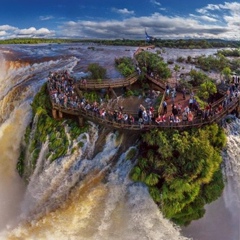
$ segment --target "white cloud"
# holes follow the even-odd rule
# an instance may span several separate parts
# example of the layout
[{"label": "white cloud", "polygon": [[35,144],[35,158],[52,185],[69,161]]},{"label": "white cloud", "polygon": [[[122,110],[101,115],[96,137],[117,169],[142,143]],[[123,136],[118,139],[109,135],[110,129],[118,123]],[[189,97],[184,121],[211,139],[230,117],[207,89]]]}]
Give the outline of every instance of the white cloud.
[{"label": "white cloud", "polygon": [[[146,27],[149,34],[157,38],[162,38],[197,37],[220,38],[224,37],[229,30],[226,26],[216,26],[214,18],[200,16],[195,18],[191,17],[170,16],[172,17],[162,15],[158,13],[155,13],[150,16],[135,17],[131,17],[120,21],[113,20],[109,21],[88,21],[68,22],[61,26],[61,33],[57,34],[67,35],[73,37],[100,38],[110,38],[114,39],[119,38],[127,38],[144,39],[144,33]],[[210,24],[214,22],[214,25]],[[204,20],[204,24],[202,20]]]},{"label": "white cloud", "polygon": [[27,29],[19,29],[14,32],[20,35],[30,35],[34,34],[35,31],[36,33],[36,28],[32,27],[31,27]]},{"label": "white cloud", "polygon": [[18,28],[8,25],[1,25],[0,27],[0,31],[9,31],[17,29]]},{"label": "white cloud", "polygon": [[49,20],[55,18],[52,16],[41,16],[38,18],[42,21],[44,21]]},{"label": "white cloud", "polygon": [[[96,18],[90,21],[84,21],[82,20],[76,21],[60,22],[55,31],[50,30],[47,28],[43,28],[37,29],[33,27],[22,29],[7,25],[0,26],[0,38],[19,37],[47,37],[92,38],[114,39],[118,38],[141,39],[145,39],[145,28],[150,35],[156,38],[212,38],[235,39],[239,38],[240,7],[240,3],[234,2],[230,3],[226,2],[225,3],[216,5],[212,4],[208,4],[203,8],[197,9],[195,13],[190,14],[187,16],[168,16],[163,14],[157,13],[147,16],[134,17],[134,11],[131,11],[126,8],[120,9],[111,9],[116,13],[122,14],[126,17],[122,20],[116,20],[112,19],[108,20],[100,20]],[[160,6],[158,1],[153,1],[152,2]]]},{"label": "white cloud", "polygon": [[216,22],[219,20],[217,19],[216,18],[205,15],[197,16],[199,15],[190,14],[189,16],[196,19],[202,20],[208,22]]},{"label": "white cloud", "polygon": [[0,37],[5,36],[7,34],[6,31],[0,31]]},{"label": "white cloud", "polygon": [[54,35],[54,31],[51,31],[46,28],[43,28],[37,29],[34,27],[29,27],[31,28],[20,29],[16,29],[13,33],[18,36],[21,37],[50,37]]},{"label": "white cloud", "polygon": [[130,11],[126,8],[121,9],[113,8],[112,7],[112,11],[118,13],[118,14],[129,15],[133,15],[134,13],[134,11]]},{"label": "white cloud", "polygon": [[150,0],[150,3],[155,4],[153,5],[161,6],[161,3],[157,2],[159,1],[154,0]]}]

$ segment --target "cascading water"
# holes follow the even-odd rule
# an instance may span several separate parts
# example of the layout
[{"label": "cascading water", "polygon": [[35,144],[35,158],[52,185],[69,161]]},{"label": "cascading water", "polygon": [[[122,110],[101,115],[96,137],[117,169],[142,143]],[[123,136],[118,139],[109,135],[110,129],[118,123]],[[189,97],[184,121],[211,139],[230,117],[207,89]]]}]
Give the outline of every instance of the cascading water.
[{"label": "cascading water", "polygon": [[[38,165],[27,187],[24,198],[21,205],[21,213],[17,217],[15,222],[16,228],[3,235],[6,239],[70,239],[113,239],[160,239],[184,239],[177,230],[171,223],[164,219],[154,203],[151,199],[146,188],[140,184],[135,184],[130,181],[127,176],[132,167],[132,163],[126,160],[126,156],[128,152],[122,154],[119,158],[116,165],[111,168],[113,158],[116,154],[121,144],[116,134],[110,133],[106,138],[106,142],[102,151],[90,159],[87,159],[83,156],[89,156],[84,151],[92,151],[91,147],[97,139],[96,129],[93,124],[92,128],[96,134],[91,134],[86,137],[85,145],[75,153],[57,160],[51,164],[46,166],[41,172],[37,172],[41,169]],[[47,144],[42,146],[42,151],[38,160],[38,164],[42,165],[44,154]],[[79,142],[83,136],[83,135],[79,137]],[[13,227],[10,222],[9,228]],[[104,177],[106,181],[102,181]]]},{"label": "cascading water", "polygon": [[227,146],[224,152],[222,153],[224,162],[223,165],[223,170],[226,180],[224,191],[222,196],[216,201],[206,206],[206,213],[204,217],[196,221],[193,221],[191,225],[183,229],[183,234],[194,239],[207,240],[211,239],[224,240],[236,240],[240,239],[240,170],[240,119],[235,119],[234,121],[226,126],[227,140],[228,138]]},{"label": "cascading water", "polygon": [[26,127],[29,123],[30,117],[30,109],[29,104],[24,103],[19,108],[14,110],[7,121],[2,124],[0,130],[0,149],[1,153],[0,158],[0,198],[0,205],[1,213],[0,222],[0,229],[3,229],[9,222],[15,221],[15,216],[19,215],[19,204],[24,194],[24,189],[25,187],[23,182],[19,176],[16,170],[16,166],[18,157],[20,152],[20,142],[23,135]]},{"label": "cascading water", "polygon": [[230,212],[232,217],[232,226],[234,230],[233,233],[232,239],[240,239],[240,120],[236,118],[236,120],[227,126],[228,139],[228,143],[226,152],[224,153],[225,173],[228,182],[225,188],[225,193],[223,196],[226,207]]},{"label": "cascading water", "polygon": [[[49,71],[55,71],[66,69],[74,73],[74,68],[79,69],[78,63],[80,58],[73,56],[62,58],[62,55],[53,60],[45,61],[39,61],[33,64],[24,64],[20,65],[8,64],[1,57],[1,76],[9,76],[0,80],[1,90],[0,109],[1,113],[0,130],[0,223],[0,239],[41,240],[69,239],[74,240],[123,240],[147,239],[156,240],[178,240],[187,238],[181,235],[181,230],[164,218],[156,205],[151,198],[146,187],[142,184],[133,182],[127,177],[134,163],[126,159],[127,154],[134,146],[130,147],[126,152],[121,153],[119,149],[124,145],[124,138],[119,136],[115,133],[109,133],[103,140],[101,149],[97,154],[95,148],[99,139],[97,126],[91,124],[89,132],[81,134],[77,139],[70,143],[70,138],[68,138],[69,144],[67,154],[51,163],[47,158],[48,144],[48,139],[43,144],[34,170],[27,185],[19,176],[16,170],[16,164],[20,151],[20,143],[26,127],[30,120],[31,112],[29,103],[39,88],[46,79]],[[62,51],[70,51],[68,46],[59,46],[51,47],[52,54],[56,55]],[[41,47],[41,53],[44,57],[50,50],[46,46],[46,51]],[[235,157],[239,155],[229,157],[229,161],[237,163]],[[24,49],[24,54],[31,52],[31,47]],[[16,102],[12,100],[16,92],[19,94]],[[238,141],[239,133],[233,141]],[[65,124],[65,132],[68,133],[68,128]],[[85,143],[77,148],[81,141]],[[12,102],[12,108],[7,106]],[[37,52],[36,45],[33,52]],[[7,68],[11,65],[11,72]],[[123,54],[128,53],[123,49]],[[22,91],[16,91],[19,87]],[[230,173],[232,168],[228,167]],[[34,62],[34,55],[31,62]]]}]

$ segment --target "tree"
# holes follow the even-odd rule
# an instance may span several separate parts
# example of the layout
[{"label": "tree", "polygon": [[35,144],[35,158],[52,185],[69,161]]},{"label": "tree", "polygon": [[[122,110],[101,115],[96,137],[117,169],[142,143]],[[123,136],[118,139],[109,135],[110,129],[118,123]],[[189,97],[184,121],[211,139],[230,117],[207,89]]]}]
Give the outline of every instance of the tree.
[{"label": "tree", "polygon": [[152,73],[150,72],[157,74],[160,78],[165,79],[169,78],[171,76],[171,72],[169,68],[168,67],[167,63],[165,63],[161,57],[156,54],[149,52],[144,51],[140,53],[136,56],[136,60],[137,59],[140,69],[141,67],[142,72],[147,73]]},{"label": "tree", "polygon": [[177,83],[177,75],[180,70],[180,66],[177,64],[175,64],[174,68],[176,81]]},{"label": "tree", "polygon": [[231,74],[231,69],[229,67],[225,67],[222,71],[221,73],[224,77],[226,81],[229,81]]},{"label": "tree", "polygon": [[217,93],[217,88],[215,84],[210,80],[207,79],[206,81],[199,86],[197,94],[198,96],[199,97],[205,100],[206,101],[210,96],[211,95]]},{"label": "tree", "polygon": [[142,154],[136,166],[132,169],[131,176],[133,180],[143,182],[149,187],[149,191],[153,199],[158,205],[161,210],[166,217],[181,225],[187,225],[193,220],[202,217],[204,213],[204,204],[208,203],[216,199],[221,195],[223,188],[223,178],[220,165],[222,161],[220,150],[226,145],[226,137],[222,129],[214,124],[201,129],[193,129],[181,132],[177,131],[161,131],[156,129],[144,134],[142,140],[142,144],[140,148]]},{"label": "tree", "polygon": [[117,68],[121,73],[124,77],[126,77],[130,75],[135,72],[135,66],[132,58],[128,57],[124,57],[116,59],[115,60],[115,65]]},{"label": "tree", "polygon": [[91,74],[91,78],[94,79],[102,79],[106,78],[106,69],[102,67],[97,63],[91,63],[93,64],[89,64],[87,69]]},{"label": "tree", "polygon": [[198,71],[197,71],[194,69],[192,69],[189,73],[189,74],[191,78],[191,80],[189,82],[194,86],[198,86],[203,83],[208,76],[202,72]]}]

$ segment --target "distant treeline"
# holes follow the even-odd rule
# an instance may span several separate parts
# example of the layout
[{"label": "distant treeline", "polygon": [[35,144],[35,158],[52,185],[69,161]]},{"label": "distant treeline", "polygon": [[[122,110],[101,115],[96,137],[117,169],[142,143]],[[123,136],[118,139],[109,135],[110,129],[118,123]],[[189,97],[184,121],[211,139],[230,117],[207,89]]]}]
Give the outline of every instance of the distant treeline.
[{"label": "distant treeline", "polygon": [[153,44],[157,47],[179,48],[188,49],[217,48],[228,48],[226,47],[236,48],[240,47],[240,41],[231,41],[216,39],[200,39],[202,40],[196,39],[157,39],[153,41],[148,43],[144,40],[119,39],[111,40],[89,39],[61,39],[55,38],[51,39],[41,38],[16,38],[14,39],[10,39],[0,40],[0,44],[29,44],[52,43],[91,43],[102,44],[107,45],[130,46],[144,46]]}]

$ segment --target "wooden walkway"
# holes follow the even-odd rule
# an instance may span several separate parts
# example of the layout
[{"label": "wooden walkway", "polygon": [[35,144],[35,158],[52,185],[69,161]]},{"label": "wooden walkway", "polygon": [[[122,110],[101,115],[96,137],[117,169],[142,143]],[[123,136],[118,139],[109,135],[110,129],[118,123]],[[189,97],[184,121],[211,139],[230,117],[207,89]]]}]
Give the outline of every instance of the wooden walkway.
[{"label": "wooden walkway", "polygon": [[81,89],[81,90],[94,89],[100,89],[115,88],[126,87],[131,85],[137,81],[138,79],[138,75],[137,73],[133,73],[133,74],[126,78],[118,79],[105,79],[97,81],[98,80],[89,79],[85,82],[87,83],[80,82],[75,84],[75,87]]},{"label": "wooden walkway", "polygon": [[[181,121],[180,123],[173,123],[169,122],[167,117],[167,121],[159,124],[155,123],[155,121],[149,121],[146,123],[140,125],[137,120],[137,109],[134,111],[125,111],[129,116],[130,114],[135,117],[135,123],[132,124],[124,123],[124,121],[119,122],[114,120],[110,117],[107,116],[103,118],[97,113],[91,110],[87,110],[83,108],[66,108],[61,105],[57,104],[52,101],[52,108],[54,115],[61,118],[64,114],[76,116],[79,118],[80,125],[84,124],[83,123],[83,119],[86,119],[109,128],[119,129],[129,131],[147,131],[156,128],[164,130],[165,129],[175,129],[182,130],[195,127],[199,128],[205,125],[215,123],[221,123],[226,116],[234,111],[240,112],[240,99],[234,97],[233,100],[219,113],[213,115],[206,120],[200,117],[200,118],[195,117],[191,122],[187,121],[185,122]],[[219,92],[223,94],[219,99],[212,103],[212,108],[215,109],[222,104],[225,99],[225,91],[224,86],[219,87]],[[161,112],[161,108],[162,104],[161,103],[157,112]],[[175,104],[179,101],[181,97],[177,97]],[[168,100],[168,105],[170,105],[171,99]],[[183,100],[187,105],[188,100]],[[115,109],[110,109],[111,113]],[[183,94],[178,93],[179,96]],[[164,94],[163,97],[164,100]]]},{"label": "wooden walkway", "polygon": [[[112,117],[107,117],[102,118],[99,114],[93,111],[82,108],[66,108],[59,104],[54,103],[52,99],[52,109],[54,118],[61,117],[65,114],[72,115],[80,117],[79,118],[80,125],[83,125],[83,118],[105,126],[107,127],[125,130],[146,131],[154,128],[165,129],[185,129],[194,127],[198,127],[215,122],[219,123],[229,114],[235,110],[239,115],[240,111],[240,99],[234,98],[220,113],[215,114],[206,120],[201,118],[194,117],[193,121],[189,122],[189,121],[177,123],[172,123],[168,121],[158,124],[153,121],[149,121],[146,123],[140,125],[137,120],[137,109],[133,112],[128,111],[124,110],[129,115],[135,116],[135,123],[129,124],[123,121],[119,122],[118,121],[114,121]],[[99,81],[93,80],[88,79],[86,84],[81,82],[75,84],[74,88],[80,97],[82,91],[90,89],[106,89],[111,88],[111,89],[130,86],[135,83],[138,79],[138,75],[139,74],[135,73],[127,78],[121,79],[107,79]],[[155,79],[145,73],[145,77],[163,91],[163,95],[162,100],[160,104],[157,112],[160,113],[161,111],[162,103],[165,98],[165,92],[166,82],[164,81]],[[226,87],[227,86],[223,85],[218,87],[218,92],[223,96],[216,101],[212,103],[212,108],[214,109],[218,107],[225,99]],[[152,48],[152,45],[147,47],[139,47],[134,54],[134,58],[135,60],[135,55],[147,48]],[[109,111],[113,112],[114,108]]]},{"label": "wooden walkway", "polygon": [[102,118],[97,114],[92,111],[83,109],[69,109],[63,107],[52,103],[52,107],[53,109],[65,114],[72,115],[84,118],[91,121],[104,126],[117,129],[135,131],[147,131],[156,128],[164,130],[165,129],[175,129],[182,130],[195,127],[198,128],[208,124],[217,123],[221,123],[224,118],[239,107],[239,99],[235,98],[233,101],[228,104],[226,108],[219,113],[214,115],[207,120],[199,119],[195,119],[191,122],[187,121],[178,123],[171,123],[168,121],[157,124],[154,122],[149,122],[145,124],[140,125],[138,122],[131,124],[126,123],[122,122],[121,123],[111,120],[107,118]]}]

